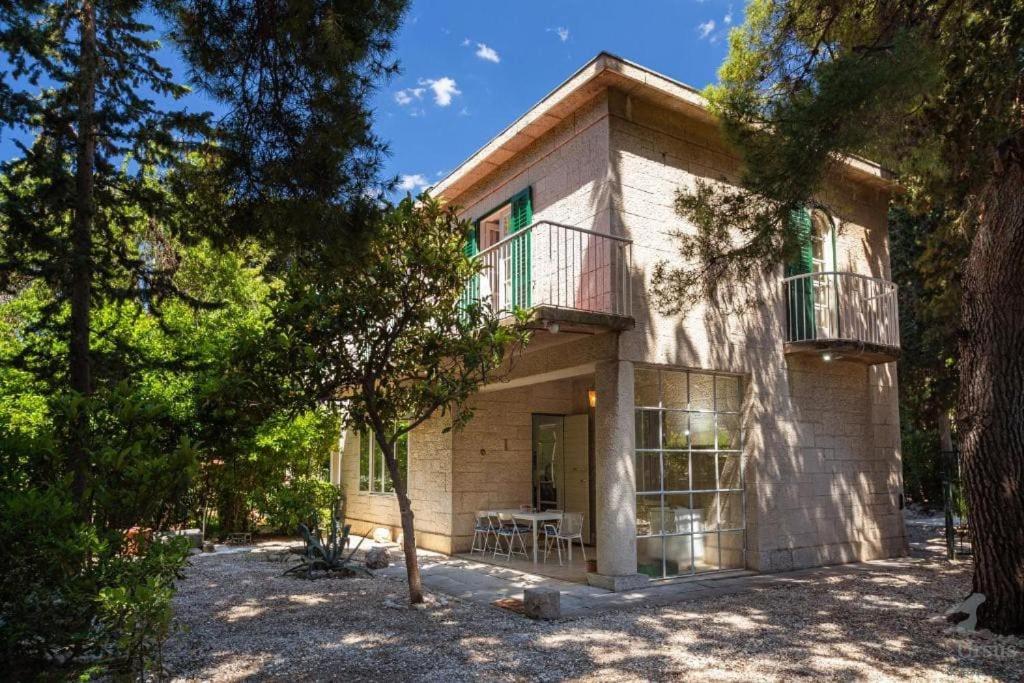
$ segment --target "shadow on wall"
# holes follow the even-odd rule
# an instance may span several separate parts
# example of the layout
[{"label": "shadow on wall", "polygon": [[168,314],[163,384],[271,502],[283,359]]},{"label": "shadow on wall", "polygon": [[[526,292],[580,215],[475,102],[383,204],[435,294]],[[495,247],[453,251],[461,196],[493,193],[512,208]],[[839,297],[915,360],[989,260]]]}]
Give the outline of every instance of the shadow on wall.
[{"label": "shadow on wall", "polygon": [[[635,144],[626,149],[616,146],[637,136],[618,135],[618,126],[637,127],[623,119],[612,119],[608,182],[593,190],[593,211],[607,213],[610,232],[634,240],[632,283],[635,331],[623,333],[621,346],[626,357],[647,359],[658,364],[743,374],[746,387],[742,418],[745,438],[748,566],[763,570],[777,570],[901,554],[903,530],[896,497],[900,488],[898,446],[889,435],[877,435],[899,419],[887,387],[895,390],[894,363],[875,369],[849,362],[827,363],[818,358],[787,358],[782,351],[785,315],[780,272],[755,274],[754,285],[765,300],[735,311],[725,305],[701,304],[678,316],[662,316],[650,294],[650,271],[660,258],[678,258],[671,232],[689,227],[672,209],[674,196],[658,197],[648,217],[624,211],[624,190],[636,177],[635,168],[659,168],[662,176],[677,179],[676,188],[694,177],[737,180],[739,165],[734,157],[724,173],[690,163],[679,154],[659,151],[656,144]],[[852,243],[848,231],[845,252],[847,269],[888,276],[887,240],[862,238]],[[861,201],[838,206],[836,215],[858,225],[873,227],[870,209]],[[857,264],[851,254],[862,248],[866,262]],[[628,188],[633,196],[644,188]],[[720,163],[729,157],[714,155]]]}]

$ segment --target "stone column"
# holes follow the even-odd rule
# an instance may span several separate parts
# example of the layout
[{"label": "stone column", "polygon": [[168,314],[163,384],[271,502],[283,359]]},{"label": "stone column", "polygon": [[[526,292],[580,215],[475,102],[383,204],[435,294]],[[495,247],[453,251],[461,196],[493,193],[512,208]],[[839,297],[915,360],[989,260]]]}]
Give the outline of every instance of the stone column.
[{"label": "stone column", "polygon": [[634,470],[634,370],[632,362],[619,360],[598,364],[595,373],[595,384],[597,396],[595,411],[595,449],[597,540],[597,573],[588,575],[588,582],[592,585],[617,591],[635,588],[647,582],[649,578],[637,573],[636,554],[636,492]]},{"label": "stone column", "polygon": [[342,473],[341,469],[343,452],[345,447],[347,430],[342,429],[337,442],[336,449],[331,453],[330,460],[330,482],[335,485],[342,485]]}]

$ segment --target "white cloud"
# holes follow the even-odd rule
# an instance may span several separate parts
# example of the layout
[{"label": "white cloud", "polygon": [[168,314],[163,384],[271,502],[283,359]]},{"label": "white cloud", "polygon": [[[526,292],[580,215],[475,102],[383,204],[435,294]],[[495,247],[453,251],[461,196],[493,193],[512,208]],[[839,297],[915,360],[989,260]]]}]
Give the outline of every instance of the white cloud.
[{"label": "white cloud", "polygon": [[726,13],[723,18],[723,23],[726,25],[731,25],[733,18],[732,6],[730,5]]},{"label": "white cloud", "polygon": [[558,27],[556,28],[549,28],[545,30],[548,32],[552,32],[556,33],[561,42],[567,42],[570,36],[570,30],[565,27]]},{"label": "white cloud", "polygon": [[709,19],[709,20],[698,25],[697,29],[700,34],[700,39],[706,38],[713,32],[716,27],[716,23],[713,19]]},{"label": "white cloud", "polygon": [[400,176],[398,185],[398,189],[404,192],[418,192],[430,185],[428,180],[423,174],[417,173],[415,174],[405,174]]},{"label": "white cloud", "polygon": [[395,101],[401,106],[405,106],[411,103],[415,100],[421,100],[426,88],[408,88],[397,91],[394,96]]},{"label": "white cloud", "polygon": [[483,43],[477,43],[477,47],[476,56],[481,59],[495,63],[500,63],[500,55],[492,48]]},{"label": "white cloud", "polygon": [[462,94],[458,88],[455,80],[447,76],[436,79],[421,79],[418,84],[428,87],[432,90],[435,102],[438,106],[445,107],[450,105],[453,97]]},{"label": "white cloud", "polygon": [[465,38],[464,38],[461,44],[464,48],[470,46],[471,42],[469,38],[467,37]]}]

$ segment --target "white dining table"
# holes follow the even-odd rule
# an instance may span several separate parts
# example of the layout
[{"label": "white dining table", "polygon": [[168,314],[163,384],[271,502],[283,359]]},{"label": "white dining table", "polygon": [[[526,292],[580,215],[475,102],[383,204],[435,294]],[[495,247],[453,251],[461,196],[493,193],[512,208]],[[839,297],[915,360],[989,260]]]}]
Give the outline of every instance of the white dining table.
[{"label": "white dining table", "polygon": [[551,521],[559,521],[563,514],[555,512],[526,512],[519,509],[495,509],[486,512],[490,515],[497,516],[499,513],[511,515],[514,519],[527,521],[532,524],[532,556],[534,564],[538,562],[538,527],[540,523]]}]

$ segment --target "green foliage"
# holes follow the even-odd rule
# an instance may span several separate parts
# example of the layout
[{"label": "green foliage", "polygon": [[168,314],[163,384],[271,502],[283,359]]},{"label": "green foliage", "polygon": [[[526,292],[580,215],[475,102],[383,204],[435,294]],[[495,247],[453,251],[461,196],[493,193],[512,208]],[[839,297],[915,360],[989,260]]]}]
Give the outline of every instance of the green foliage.
[{"label": "green foliage", "polygon": [[254,235],[290,259],[313,263],[349,259],[358,249],[376,211],[365,190],[375,184],[385,146],[372,131],[370,101],[376,84],[397,72],[397,64],[390,58],[392,39],[408,4],[405,0],[184,0],[162,3],[170,23],[170,36],[192,67],[193,84],[222,105],[226,114],[218,121],[215,177],[199,179],[230,192],[226,224],[236,234]]},{"label": "green foliage", "polygon": [[15,679],[60,671],[65,676],[84,671],[143,671],[158,661],[160,646],[170,627],[172,586],[186,559],[187,543],[184,538],[142,543],[136,554],[127,555],[124,535],[106,530],[102,538],[96,526],[79,521],[67,492],[59,488],[0,491],[0,543],[5,550],[0,556],[0,659],[12,668],[6,672]]},{"label": "green foliage", "polygon": [[470,277],[480,273],[481,263],[465,255],[472,226],[459,219],[455,210],[424,194],[415,200],[408,196],[396,206],[383,208],[359,261],[339,267],[293,267],[277,302],[280,353],[273,376],[287,379],[288,390],[303,401],[338,401],[346,427],[372,432],[386,463],[401,511],[412,602],[422,601],[415,555],[415,533],[404,473],[398,467],[395,446],[402,437],[438,413],[448,416],[452,428],[461,428],[473,416],[468,400],[484,383],[500,379],[508,371],[507,359],[527,342],[527,332],[519,325],[505,325],[487,303],[466,302],[463,294]]},{"label": "green foliage", "polygon": [[284,482],[275,484],[256,494],[263,496],[257,499],[254,506],[264,519],[264,523],[278,533],[290,535],[294,534],[300,523],[309,523],[314,517],[323,519],[328,518],[340,495],[339,489],[321,477],[304,476],[291,478]]},{"label": "green foliage", "polygon": [[329,516],[331,520],[329,535],[325,543],[322,532],[315,519],[308,527],[305,523],[299,525],[298,529],[305,543],[305,547],[300,563],[286,570],[285,575],[303,575],[306,579],[313,578],[313,571],[323,571],[348,575],[360,574],[370,575],[366,569],[352,562],[353,557],[365,538],[361,538],[356,547],[349,550],[350,526],[339,523],[337,509],[332,509]]},{"label": "green foliage", "polygon": [[936,506],[942,504],[940,442],[939,432],[942,420],[949,426],[958,393],[957,338],[950,332],[959,326],[960,289],[956,271],[965,256],[967,246],[962,235],[952,229],[950,218],[937,209],[923,215],[914,215],[903,209],[894,209],[890,214],[890,242],[893,279],[899,286],[900,336],[901,340],[900,391],[902,454],[905,488],[911,500]]},{"label": "green foliage", "polygon": [[[677,209],[698,231],[679,235],[684,264],[663,263],[655,277],[661,306],[670,310],[685,307],[725,287],[745,288],[793,255],[798,239],[788,219],[792,209],[827,197],[827,185],[841,176],[848,155],[863,155],[897,171],[907,192],[898,199],[920,213],[942,206],[948,230],[932,232],[933,248],[959,253],[959,247],[975,228],[963,216],[972,212],[972,198],[991,175],[993,151],[1019,128],[1022,113],[1019,95],[1024,57],[1024,9],[1017,1],[928,3],[914,1],[882,3],[755,0],[747,6],[745,23],[731,32],[729,55],[719,71],[720,82],[706,92],[727,139],[745,159],[741,187],[732,189],[706,183],[678,194]],[[955,280],[955,266],[940,276]]]},{"label": "green foliage", "polygon": [[479,261],[465,256],[464,248],[472,226],[458,218],[454,210],[425,195],[414,201],[410,196],[382,214],[360,264],[329,271],[323,268],[291,271],[280,305],[280,328],[287,338],[287,362],[302,371],[291,374],[306,396],[342,401],[347,426],[388,434],[389,447],[439,409],[449,412],[453,426],[461,426],[473,415],[465,400],[481,385],[500,377],[506,352],[525,342],[525,333],[513,326],[501,325],[499,313],[480,303],[465,304],[462,295],[467,280],[481,268]]}]

